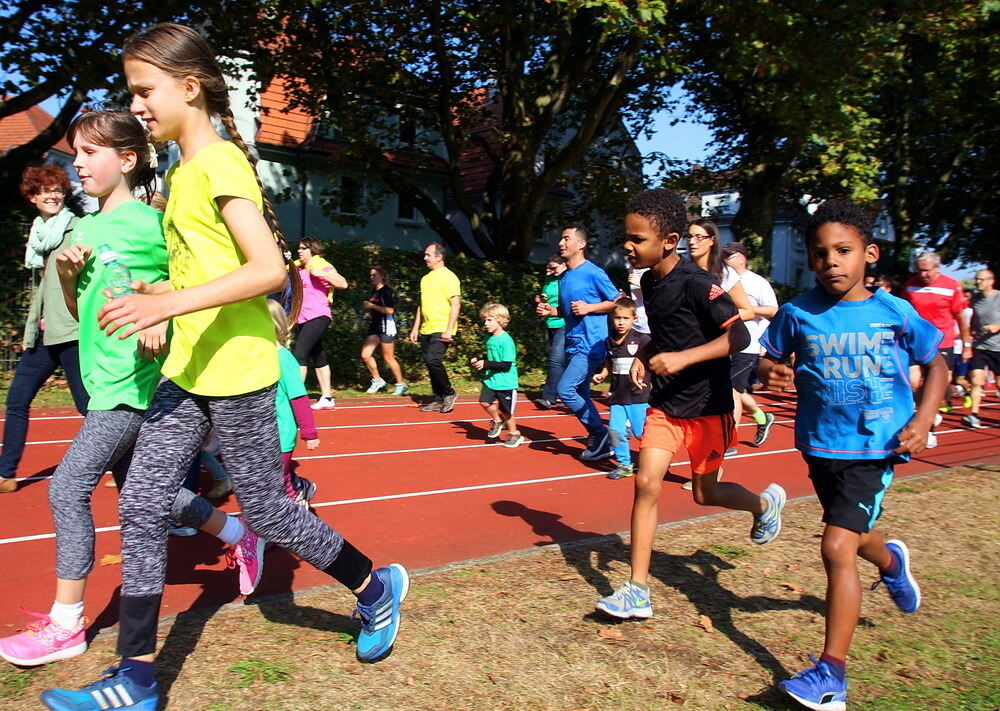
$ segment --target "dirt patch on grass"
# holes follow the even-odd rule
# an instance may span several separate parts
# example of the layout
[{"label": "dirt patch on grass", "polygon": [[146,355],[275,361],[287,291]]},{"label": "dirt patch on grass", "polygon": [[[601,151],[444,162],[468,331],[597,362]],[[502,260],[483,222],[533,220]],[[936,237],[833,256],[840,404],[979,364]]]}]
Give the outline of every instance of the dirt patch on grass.
[{"label": "dirt patch on grass", "polygon": [[[628,575],[628,548],[618,538],[535,551],[414,576],[397,647],[385,662],[361,666],[354,657],[351,595],[336,588],[309,591],[285,601],[185,615],[162,627],[158,674],[168,696],[167,709],[218,711],[299,711],[307,709],[477,711],[499,709],[576,711],[606,709],[800,709],[774,691],[774,682],[808,665],[804,654],[821,652],[825,579],[818,554],[819,506],[811,498],[787,506],[782,536],[774,544],[760,548],[748,542],[749,516],[732,514],[665,528],[659,533],[652,565],[654,618],[644,622],[615,623],[593,612],[593,603]],[[965,467],[896,483],[879,529],[908,543],[924,596],[921,611],[908,617],[899,612],[882,589],[867,593],[849,665],[852,709],[994,709],[1000,706],[998,613],[1000,593],[994,566],[999,550],[996,476],[1000,467]],[[0,706],[11,711],[38,708],[37,693],[53,686],[77,687],[116,662],[113,639],[106,634],[82,657],[28,672],[6,667],[0,674]],[[862,566],[862,580],[875,580],[875,572]]]}]

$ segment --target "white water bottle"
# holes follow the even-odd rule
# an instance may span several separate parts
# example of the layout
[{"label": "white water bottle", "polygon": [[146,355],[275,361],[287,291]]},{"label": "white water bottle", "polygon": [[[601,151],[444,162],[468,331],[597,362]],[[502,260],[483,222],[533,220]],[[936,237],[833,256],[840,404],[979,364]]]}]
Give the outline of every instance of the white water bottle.
[{"label": "white water bottle", "polygon": [[132,279],[129,268],[119,260],[119,255],[112,250],[108,244],[98,246],[98,257],[104,266],[103,281],[112,299],[136,292],[130,286]]}]

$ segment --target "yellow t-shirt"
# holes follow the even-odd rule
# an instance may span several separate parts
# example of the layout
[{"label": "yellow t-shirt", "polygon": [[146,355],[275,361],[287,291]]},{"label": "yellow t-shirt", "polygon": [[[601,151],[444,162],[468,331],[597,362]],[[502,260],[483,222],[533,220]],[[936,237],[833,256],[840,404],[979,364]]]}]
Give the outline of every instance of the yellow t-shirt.
[{"label": "yellow t-shirt", "polygon": [[[420,333],[424,335],[434,333],[444,332],[448,326],[451,309],[449,298],[461,295],[459,278],[447,267],[443,266],[432,270],[423,276],[420,283],[421,311],[422,320]],[[456,321],[455,332],[459,329]]]},{"label": "yellow t-shirt", "polygon": [[[262,195],[251,165],[238,147],[226,140],[206,145],[184,164],[175,164],[165,177],[170,194],[162,223],[168,251],[169,276],[174,290],[208,282],[234,270],[247,261],[222,218],[216,198],[233,197],[251,200],[262,210]],[[249,393],[274,384],[279,376],[275,331],[264,296],[173,318],[173,332],[169,354],[162,368],[163,375],[188,392],[209,396],[231,396]]]}]

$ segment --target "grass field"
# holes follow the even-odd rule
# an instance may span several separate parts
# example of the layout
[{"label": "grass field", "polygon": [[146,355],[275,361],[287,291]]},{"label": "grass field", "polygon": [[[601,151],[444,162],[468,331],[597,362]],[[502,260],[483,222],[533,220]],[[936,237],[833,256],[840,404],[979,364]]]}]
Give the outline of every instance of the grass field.
[{"label": "grass field", "polygon": [[[757,548],[748,542],[749,519],[744,515],[723,515],[660,529],[653,561],[653,619],[617,624],[593,612],[593,602],[627,577],[627,546],[617,537],[531,551],[415,575],[400,636],[392,656],[373,666],[355,662],[351,596],[340,588],[324,588],[258,604],[187,613],[161,625],[158,676],[168,700],[164,708],[191,711],[303,711],[308,709],[470,711],[513,709],[568,711],[683,709],[800,709],[774,690],[774,683],[807,665],[805,654],[821,652],[825,579],[818,555],[819,509],[814,499],[789,504],[781,537],[772,545]],[[849,660],[850,708],[874,711],[986,711],[1000,707],[999,587],[994,567],[1000,547],[996,478],[1000,467],[963,467],[900,482],[889,493],[881,531],[908,541],[924,596],[922,610],[910,616],[899,612],[882,589],[865,593],[861,622]],[[103,634],[83,656],[36,670],[0,669],[0,707],[10,711],[40,708],[36,695],[44,688],[85,684],[116,661],[113,636]],[[863,581],[874,581],[874,571],[862,568]]]}]

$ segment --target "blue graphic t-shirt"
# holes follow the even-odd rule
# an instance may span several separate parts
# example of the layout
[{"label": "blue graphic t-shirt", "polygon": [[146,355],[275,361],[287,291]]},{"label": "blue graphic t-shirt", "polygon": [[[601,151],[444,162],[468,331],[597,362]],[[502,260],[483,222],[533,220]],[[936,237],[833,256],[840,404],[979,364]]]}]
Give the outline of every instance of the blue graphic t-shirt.
[{"label": "blue graphic t-shirt", "polygon": [[910,304],[879,289],[864,301],[834,301],[819,286],[782,306],[759,341],[772,357],[783,359],[793,354],[798,402],[795,427],[795,445],[801,451],[814,456],[833,459],[880,459],[894,456],[892,450],[898,447],[898,433],[913,416],[914,402],[908,378],[909,361],[927,365],[935,356],[942,333],[932,324],[919,316]]},{"label": "blue graphic t-shirt", "polygon": [[578,266],[565,271],[559,279],[559,309],[565,320],[566,353],[570,355],[581,353],[586,353],[592,358],[603,360],[606,356],[605,342],[608,336],[608,314],[603,312],[578,316],[572,313],[571,304],[575,301],[583,301],[591,304],[615,300],[620,292],[612,283],[604,270],[586,260]]}]

